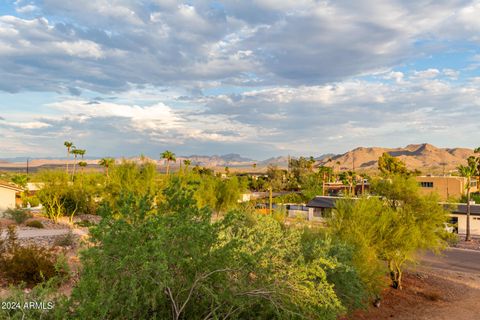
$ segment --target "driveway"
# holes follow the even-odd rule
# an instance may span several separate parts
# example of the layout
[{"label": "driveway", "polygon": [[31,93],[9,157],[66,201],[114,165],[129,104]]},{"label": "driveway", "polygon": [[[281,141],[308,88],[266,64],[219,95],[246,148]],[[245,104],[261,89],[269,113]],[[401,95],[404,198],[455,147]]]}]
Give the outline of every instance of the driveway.
[{"label": "driveway", "polygon": [[[67,234],[70,232],[82,236],[88,233],[84,231],[79,229],[70,229],[66,228],[64,229],[21,229],[17,230],[17,237],[20,239],[25,239],[39,237],[45,237],[58,236],[62,235]],[[3,237],[7,234],[4,232]]]},{"label": "driveway", "polygon": [[463,249],[457,248],[449,248],[440,255],[435,255],[431,253],[425,254],[421,259],[422,265],[429,267],[443,270],[448,271],[458,272],[462,272],[470,274],[480,274],[480,251],[476,250]]}]

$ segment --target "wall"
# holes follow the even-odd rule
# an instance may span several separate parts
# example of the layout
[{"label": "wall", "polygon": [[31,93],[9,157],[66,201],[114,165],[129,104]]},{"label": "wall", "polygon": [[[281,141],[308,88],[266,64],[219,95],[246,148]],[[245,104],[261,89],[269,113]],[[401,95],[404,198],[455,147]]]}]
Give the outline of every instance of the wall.
[{"label": "wall", "polygon": [[[459,199],[462,195],[466,193],[465,187],[466,179],[461,177],[452,177],[418,176],[416,178],[417,182],[433,182],[433,188],[424,187],[420,187],[420,191],[424,194],[428,194],[434,192],[438,193],[438,194],[442,200],[447,200],[449,197]],[[471,192],[476,192],[477,188],[472,186]]]},{"label": "wall", "polygon": [[1,188],[0,186],[0,212],[2,212],[9,208],[15,208],[16,204],[15,201],[15,197],[16,191],[5,188]]},{"label": "wall", "polygon": [[[480,237],[480,216],[472,215],[470,217],[470,225],[471,235],[473,236]],[[466,215],[462,214],[463,215],[455,214],[451,214],[448,216],[458,218],[458,233],[463,235],[466,234]]]}]

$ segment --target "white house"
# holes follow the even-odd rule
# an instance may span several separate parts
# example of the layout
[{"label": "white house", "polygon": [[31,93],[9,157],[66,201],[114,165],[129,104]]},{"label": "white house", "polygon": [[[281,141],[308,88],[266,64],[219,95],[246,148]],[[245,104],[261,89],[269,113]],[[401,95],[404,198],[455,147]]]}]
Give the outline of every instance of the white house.
[{"label": "white house", "polygon": [[4,212],[6,210],[10,208],[15,208],[16,206],[16,199],[17,193],[19,193],[24,190],[15,186],[3,183],[0,183],[0,212]]}]

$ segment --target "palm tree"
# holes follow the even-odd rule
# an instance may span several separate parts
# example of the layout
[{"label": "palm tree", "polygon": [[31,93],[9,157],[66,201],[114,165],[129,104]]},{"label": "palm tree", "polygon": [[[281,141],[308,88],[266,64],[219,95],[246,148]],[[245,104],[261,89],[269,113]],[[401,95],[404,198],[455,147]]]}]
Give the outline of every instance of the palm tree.
[{"label": "palm tree", "polygon": [[252,165],[253,169],[256,169],[257,165],[258,164],[254,163]]},{"label": "palm tree", "polygon": [[76,149],[76,148],[72,150],[71,153],[74,154],[74,164],[73,168],[72,179],[75,174],[76,164],[77,157],[80,155],[83,161],[84,156],[86,152],[86,150],[82,149]]},{"label": "palm tree", "polygon": [[108,180],[108,172],[109,168],[113,166],[115,163],[115,159],[111,158],[103,158],[99,161],[99,165],[104,167],[105,169],[105,174]]},{"label": "palm tree", "polygon": [[68,157],[66,164],[66,170],[68,176],[68,163],[70,156],[72,147],[73,148],[75,148],[73,144],[74,143],[70,141],[66,141],[65,140],[64,145],[67,149],[67,159]]},{"label": "palm tree", "polygon": [[466,233],[466,241],[471,241],[470,226],[470,216],[471,212],[470,201],[471,193],[470,195],[472,177],[473,177],[477,174],[479,162],[478,164],[478,158],[472,157],[468,157],[468,164],[465,166],[461,164],[458,168],[459,174],[467,179],[466,185],[465,187],[467,191],[467,210]]},{"label": "palm tree", "polygon": [[184,158],[183,163],[185,166],[185,170],[189,171],[188,170],[188,168],[191,164],[191,160],[187,159],[185,159]]},{"label": "palm tree", "polygon": [[83,175],[83,171],[86,166],[87,166],[87,162],[83,161],[81,161],[77,164],[81,167],[81,170]]},{"label": "palm tree", "polygon": [[166,160],[166,173],[168,176],[169,172],[169,167],[170,161],[176,162],[176,155],[172,152],[168,150],[164,151],[166,152],[161,153],[161,158]]}]

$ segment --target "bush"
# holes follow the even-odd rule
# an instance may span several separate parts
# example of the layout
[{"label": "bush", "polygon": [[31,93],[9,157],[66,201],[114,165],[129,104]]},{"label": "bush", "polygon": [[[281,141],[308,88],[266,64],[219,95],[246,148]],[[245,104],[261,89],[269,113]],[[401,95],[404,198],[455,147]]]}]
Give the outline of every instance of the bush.
[{"label": "bush", "polygon": [[42,221],[36,220],[31,220],[26,223],[27,228],[28,227],[30,227],[42,229],[44,228],[44,225],[40,222]]},{"label": "bush", "polygon": [[13,219],[18,224],[20,224],[24,222],[31,217],[31,213],[26,210],[20,209],[8,209],[6,212],[6,216],[9,218]]},{"label": "bush", "polygon": [[65,235],[58,237],[55,239],[54,244],[56,246],[66,247],[70,247],[74,246],[76,242],[75,237],[72,232],[70,232]]},{"label": "bush", "polygon": [[31,286],[45,281],[64,272],[56,267],[57,258],[51,249],[41,248],[34,245],[22,246],[18,243],[16,236],[16,232],[14,227],[9,227],[7,239],[0,242],[0,271],[4,277],[14,284],[25,283]]},{"label": "bush", "polygon": [[227,214],[224,218],[212,224],[212,212],[207,209],[199,209],[193,198],[193,193],[179,187],[175,180],[165,192],[166,202],[159,206],[158,212],[152,211],[152,198],[126,195],[118,199],[115,210],[108,206],[102,207],[104,218],[97,227],[90,228],[93,245],[83,252],[81,258],[83,267],[80,279],[72,294],[65,319],[185,319],[226,318],[253,319],[310,318],[333,319],[344,310],[327,278],[326,269],[335,268],[335,262],[327,257],[316,255],[306,262],[302,254],[300,231],[286,228],[271,217],[248,216],[241,212]]},{"label": "bush", "polygon": [[39,206],[40,202],[37,196],[33,195],[34,196],[30,196],[22,195],[22,202],[25,207],[26,207],[29,202],[31,207],[35,207]]}]

